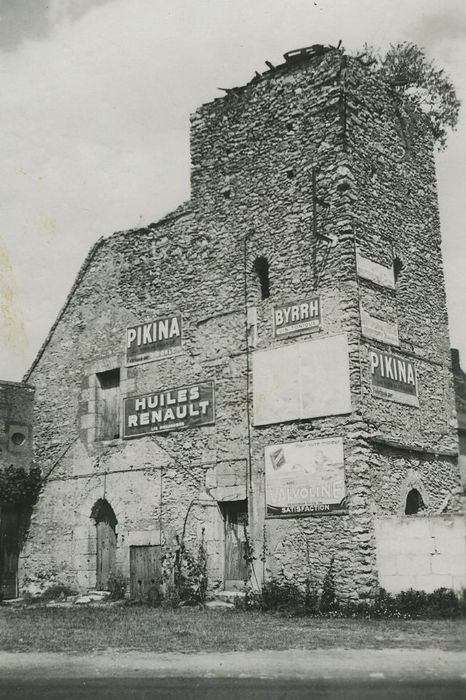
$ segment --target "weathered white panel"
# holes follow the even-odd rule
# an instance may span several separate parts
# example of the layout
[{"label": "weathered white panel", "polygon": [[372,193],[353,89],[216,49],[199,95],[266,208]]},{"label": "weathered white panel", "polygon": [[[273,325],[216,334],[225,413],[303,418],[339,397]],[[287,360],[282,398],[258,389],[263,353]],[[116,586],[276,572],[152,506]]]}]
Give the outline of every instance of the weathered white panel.
[{"label": "weathered white panel", "polygon": [[299,364],[299,343],[295,343],[276,348],[272,350],[256,352],[253,356],[253,389],[254,421],[255,425],[294,420],[300,417],[300,387]]},{"label": "weathered white panel", "polygon": [[369,259],[364,257],[357,252],[356,258],[357,262],[357,272],[359,277],[370,280],[378,285],[394,289],[395,285],[393,268],[384,266]]},{"label": "weathered white panel", "polygon": [[349,360],[347,340],[346,334],[342,334],[300,344],[300,372],[302,407],[301,418],[347,413],[351,411],[351,400],[349,374]]},{"label": "weathered white panel", "polygon": [[365,337],[381,341],[391,345],[399,346],[398,323],[382,320],[372,315],[364,309],[362,305],[360,306],[361,322],[361,327],[362,333]]},{"label": "weathered white panel", "polygon": [[442,515],[429,517],[413,516],[389,516],[377,519],[375,523],[377,550],[377,563],[380,585],[390,593],[397,593],[408,588],[430,592],[440,587],[459,589],[466,586],[466,558],[465,521],[463,515]]},{"label": "weathered white panel", "polygon": [[295,343],[265,351],[255,352],[253,358],[254,425],[262,425],[314,417],[347,413],[351,411],[351,399],[349,377],[349,363],[347,339],[346,334],[342,334],[299,343]]}]

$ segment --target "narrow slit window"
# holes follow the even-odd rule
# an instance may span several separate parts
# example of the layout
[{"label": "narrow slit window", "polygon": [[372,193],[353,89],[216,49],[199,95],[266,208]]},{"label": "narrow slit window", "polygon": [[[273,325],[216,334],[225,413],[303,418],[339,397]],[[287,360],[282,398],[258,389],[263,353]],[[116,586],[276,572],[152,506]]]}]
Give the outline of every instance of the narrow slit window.
[{"label": "narrow slit window", "polygon": [[262,300],[269,298],[270,294],[269,269],[269,263],[265,257],[258,257],[254,263],[254,268],[259,282]]},{"label": "narrow slit window", "polygon": [[405,512],[406,515],[411,515],[416,514],[420,511],[424,510],[425,506],[424,502],[420,493],[417,489],[411,489],[407,495],[406,501]]},{"label": "narrow slit window", "polygon": [[120,438],[120,368],[107,371],[98,373],[97,374],[97,439],[102,440],[108,440]]},{"label": "narrow slit window", "polygon": [[393,267],[395,284],[399,283],[400,276],[403,268],[403,264],[400,258],[399,257],[395,257],[393,263]]}]

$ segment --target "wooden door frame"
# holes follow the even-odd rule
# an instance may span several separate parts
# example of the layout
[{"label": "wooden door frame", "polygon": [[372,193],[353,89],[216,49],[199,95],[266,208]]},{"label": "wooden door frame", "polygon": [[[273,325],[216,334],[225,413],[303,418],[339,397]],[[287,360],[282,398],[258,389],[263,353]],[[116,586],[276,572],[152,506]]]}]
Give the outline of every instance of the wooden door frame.
[{"label": "wooden door frame", "polygon": [[104,498],[100,498],[95,502],[91,512],[91,518],[93,518],[95,527],[96,538],[95,577],[96,590],[100,588],[103,581],[99,581],[99,535],[98,524],[105,521],[113,531],[115,538],[114,546],[115,560],[118,544],[118,539],[117,528],[118,522],[111,504]]},{"label": "wooden door frame", "polygon": [[219,502],[221,511],[223,516],[224,526],[223,562],[223,588],[226,589],[227,583],[229,581],[243,581],[243,578],[234,579],[230,578],[227,578],[227,568],[228,564],[227,557],[227,539],[229,535],[229,531],[228,524],[231,523],[238,525],[237,520],[232,521],[231,516],[233,513],[236,517],[241,513],[248,515],[248,503],[247,499],[241,499],[243,500]]}]

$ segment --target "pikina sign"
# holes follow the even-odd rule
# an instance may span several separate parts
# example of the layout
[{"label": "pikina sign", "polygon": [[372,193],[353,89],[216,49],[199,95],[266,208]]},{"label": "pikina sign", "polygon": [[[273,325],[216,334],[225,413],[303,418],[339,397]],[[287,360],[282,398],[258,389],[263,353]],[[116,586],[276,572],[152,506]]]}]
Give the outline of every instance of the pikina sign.
[{"label": "pikina sign", "polygon": [[372,393],[377,397],[397,402],[415,406],[419,406],[417,391],[417,381],[415,365],[413,361],[409,359],[373,348],[372,347],[369,352],[370,369],[372,386]]},{"label": "pikina sign", "polygon": [[215,423],[214,381],[209,381],[180,387],[127,398],[124,401],[124,438],[138,437],[148,434],[202,426]]},{"label": "pikina sign", "polygon": [[182,318],[181,313],[166,316],[150,322],[140,324],[127,328],[126,337],[126,365],[128,366],[173,355],[180,350],[182,342]]}]

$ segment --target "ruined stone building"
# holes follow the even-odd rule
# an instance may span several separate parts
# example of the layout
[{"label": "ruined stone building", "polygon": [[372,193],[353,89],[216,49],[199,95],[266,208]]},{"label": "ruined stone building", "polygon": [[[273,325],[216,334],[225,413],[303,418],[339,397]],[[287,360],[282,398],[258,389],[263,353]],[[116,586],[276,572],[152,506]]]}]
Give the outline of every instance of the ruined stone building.
[{"label": "ruined stone building", "polygon": [[117,570],[129,579],[132,593],[142,593],[160,573],[162,553],[168,548],[206,546],[210,587],[236,587],[246,578],[245,541],[253,548],[252,584],[272,578],[320,584],[332,561],[338,595],[368,598],[381,585],[389,590],[458,588],[466,584],[464,520],[460,512],[457,438],[432,139],[421,114],[406,114],[376,71],[333,47],[315,47],[285,54],[285,62],[196,110],[191,119],[191,200],[155,224],[99,240],[91,250],[60,313],[25,379],[35,387],[35,456],[45,480],[19,564],[22,587],[60,581],[82,589],[107,587],[109,575]]}]

